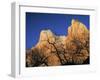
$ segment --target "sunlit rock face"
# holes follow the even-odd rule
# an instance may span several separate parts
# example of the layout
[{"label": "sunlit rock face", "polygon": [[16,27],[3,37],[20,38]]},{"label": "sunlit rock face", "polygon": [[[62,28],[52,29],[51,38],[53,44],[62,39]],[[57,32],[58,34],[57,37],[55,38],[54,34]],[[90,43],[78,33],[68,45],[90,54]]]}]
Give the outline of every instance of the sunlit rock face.
[{"label": "sunlit rock face", "polygon": [[68,32],[68,36],[67,34],[68,39],[73,39],[71,40],[76,39],[82,41],[80,42],[84,42],[84,40],[86,40],[89,36],[89,31],[86,26],[82,23],[76,20],[72,20],[71,25],[70,27],[69,25]]},{"label": "sunlit rock face", "polygon": [[33,64],[29,66],[55,66],[60,65],[81,64],[89,64],[89,61],[86,63],[85,63],[87,59],[89,59],[89,31],[85,25],[77,20],[75,20],[73,19],[70,26],[68,28],[68,34],[65,36],[62,35],[60,36],[55,35],[52,31],[48,29],[49,30],[42,30],[40,33],[40,37],[38,43],[37,42],[36,46],[32,47],[31,50],[30,54],[27,54],[27,56],[26,60],[28,61],[27,64]]},{"label": "sunlit rock face", "polygon": [[83,63],[89,56],[89,31],[86,26],[82,23],[76,20],[72,20],[71,24],[68,29],[68,34],[66,38],[65,45],[66,43],[66,50],[67,48],[70,52],[69,51],[70,54],[73,53],[75,54],[72,54],[73,56],[74,63]]},{"label": "sunlit rock face", "polygon": [[55,36],[52,32],[52,31],[48,29],[49,30],[42,30],[40,33],[40,37],[39,41],[42,42],[40,41],[45,41],[49,39],[51,43],[52,42],[55,41]]}]

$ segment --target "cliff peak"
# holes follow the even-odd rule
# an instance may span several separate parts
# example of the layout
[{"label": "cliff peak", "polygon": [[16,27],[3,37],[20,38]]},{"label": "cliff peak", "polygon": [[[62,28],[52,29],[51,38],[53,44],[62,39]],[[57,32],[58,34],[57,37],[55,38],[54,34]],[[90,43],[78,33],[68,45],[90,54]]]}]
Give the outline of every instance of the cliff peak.
[{"label": "cliff peak", "polygon": [[[40,36],[39,41],[35,47],[31,48],[32,51],[31,52],[32,57],[33,55],[38,56],[37,59],[39,56],[39,59],[38,60],[33,60],[34,64],[34,66],[36,65],[40,66],[43,65],[47,66],[45,65],[52,66],[59,65],[63,65],[67,64],[66,65],[70,63],[71,64],[84,64],[85,61],[89,59],[89,31],[85,25],[81,22],[77,20],[73,19],[72,18],[71,24],[68,28],[68,34],[65,36],[62,35],[60,36],[55,35],[51,30],[47,29],[48,30],[43,30],[40,32]],[[42,57],[44,61],[42,63]],[[30,59],[30,56],[28,53],[29,57]],[[34,58],[35,59],[36,59],[36,57]],[[87,64],[89,63],[88,61]],[[41,64],[36,64],[39,63]],[[29,61],[28,59],[27,61]]]}]

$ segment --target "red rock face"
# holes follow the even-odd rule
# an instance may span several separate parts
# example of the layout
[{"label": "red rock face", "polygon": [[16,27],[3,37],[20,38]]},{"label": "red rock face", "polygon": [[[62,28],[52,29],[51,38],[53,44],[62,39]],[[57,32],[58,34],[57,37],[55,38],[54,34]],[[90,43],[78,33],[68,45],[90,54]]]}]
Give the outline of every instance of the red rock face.
[{"label": "red rock face", "polygon": [[[29,60],[27,63],[27,64],[31,63],[33,67],[34,66],[53,66],[62,65],[79,64],[89,64],[89,60],[87,63],[86,60],[89,59],[89,31],[86,27],[85,25],[80,22],[76,20],[72,20],[72,22],[68,29],[68,35],[64,36],[56,36],[56,35],[51,32],[53,31],[47,30],[41,31],[40,36],[40,37],[39,41],[35,47],[31,48],[31,53],[27,55],[26,61]],[[33,59],[34,56],[37,57]]]},{"label": "red rock face", "polygon": [[72,24],[71,25],[68,29],[68,34],[65,42],[66,46],[66,49],[69,49],[70,52],[68,53],[71,54],[72,52],[72,58],[74,61],[74,63],[81,63],[82,64],[89,56],[89,31],[86,27],[85,25],[78,21],[74,20],[72,20]]}]

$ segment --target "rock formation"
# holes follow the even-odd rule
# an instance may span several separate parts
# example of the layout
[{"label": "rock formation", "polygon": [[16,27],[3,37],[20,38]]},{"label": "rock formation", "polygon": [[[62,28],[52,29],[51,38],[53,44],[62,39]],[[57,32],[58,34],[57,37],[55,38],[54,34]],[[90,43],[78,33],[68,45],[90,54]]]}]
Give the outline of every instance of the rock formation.
[{"label": "rock formation", "polygon": [[88,58],[89,60],[89,31],[86,26],[82,23],[78,21],[73,19],[70,26],[68,28],[68,34],[65,36],[58,36],[51,32],[53,31],[49,30],[43,30],[41,31],[39,41],[35,47],[32,47],[30,53],[28,50],[29,54],[27,54],[26,58],[26,62],[27,66],[53,66],[62,65],[66,65],[73,64],[71,65],[78,64],[89,64],[89,61],[86,62],[88,63],[85,63]]}]

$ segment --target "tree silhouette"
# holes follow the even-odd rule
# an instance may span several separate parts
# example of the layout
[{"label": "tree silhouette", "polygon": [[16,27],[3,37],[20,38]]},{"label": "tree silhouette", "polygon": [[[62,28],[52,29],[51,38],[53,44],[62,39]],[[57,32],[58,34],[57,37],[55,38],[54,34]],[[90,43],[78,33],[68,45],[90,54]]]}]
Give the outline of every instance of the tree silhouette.
[{"label": "tree silhouette", "polygon": [[[65,64],[68,60],[69,59],[66,59],[65,53],[66,55],[68,51],[64,48],[64,44],[61,44],[63,43],[59,40],[58,39],[56,36],[54,39],[54,41],[49,40],[53,37],[48,37],[48,35],[46,33],[47,40],[42,40],[45,41],[52,47],[44,46],[50,50],[52,51],[49,53],[53,54],[52,53],[56,55],[58,57],[61,64],[61,65]],[[52,48],[53,48],[53,49],[52,50]]]}]

